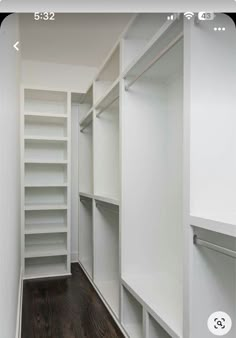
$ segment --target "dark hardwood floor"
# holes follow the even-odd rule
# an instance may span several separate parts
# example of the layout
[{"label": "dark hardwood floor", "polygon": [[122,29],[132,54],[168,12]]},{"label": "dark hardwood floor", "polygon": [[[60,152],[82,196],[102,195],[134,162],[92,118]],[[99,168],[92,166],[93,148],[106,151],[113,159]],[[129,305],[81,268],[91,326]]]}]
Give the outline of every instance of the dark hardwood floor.
[{"label": "dark hardwood floor", "polygon": [[72,264],[72,277],[67,278],[42,280],[24,281],[22,327],[22,338],[98,338],[102,337],[109,338],[122,338],[124,337],[111,316],[91,285],[84,273],[78,264]]}]

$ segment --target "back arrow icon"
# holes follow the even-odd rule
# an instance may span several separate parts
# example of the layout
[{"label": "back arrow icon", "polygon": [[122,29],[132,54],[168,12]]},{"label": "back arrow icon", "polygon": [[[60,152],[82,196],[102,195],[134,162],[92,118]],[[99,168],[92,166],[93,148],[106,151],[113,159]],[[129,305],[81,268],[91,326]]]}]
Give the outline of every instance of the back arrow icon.
[{"label": "back arrow icon", "polygon": [[18,44],[19,46],[19,41],[18,41],[12,46],[18,51],[19,51]]}]

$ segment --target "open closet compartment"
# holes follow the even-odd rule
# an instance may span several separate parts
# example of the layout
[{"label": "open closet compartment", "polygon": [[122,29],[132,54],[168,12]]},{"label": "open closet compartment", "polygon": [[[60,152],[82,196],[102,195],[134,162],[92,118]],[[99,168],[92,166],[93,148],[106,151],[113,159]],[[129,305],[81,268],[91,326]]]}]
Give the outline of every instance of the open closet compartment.
[{"label": "open closet compartment", "polygon": [[[208,329],[207,324],[208,319],[211,314],[217,311],[222,311],[227,313],[231,318],[233,323],[236,316],[236,241],[235,237],[225,235],[203,229],[197,227],[193,227],[193,239],[192,246],[193,250],[192,261],[192,268],[191,301],[191,337],[195,338],[202,337],[210,338],[212,335]],[[236,329],[233,324],[231,331],[226,336],[232,338],[236,336]]]},{"label": "open closet compartment", "polygon": [[148,318],[147,329],[147,338],[171,338],[171,337],[159,324],[150,314],[147,314]]},{"label": "open closet compartment", "polygon": [[79,203],[79,260],[90,277],[93,280],[93,199],[88,197],[84,194],[80,194]]},{"label": "open closet compartment", "polygon": [[94,195],[104,197],[118,202],[120,197],[120,170],[119,137],[119,83],[115,83],[115,84],[103,99],[95,106],[94,123]]},{"label": "open closet compartment", "polygon": [[58,91],[52,91],[37,89],[28,89],[26,88],[24,92],[24,114],[31,114],[47,116],[52,115],[54,116],[59,115],[59,116],[67,114],[67,93]]},{"label": "open closet compartment", "polygon": [[105,61],[98,73],[98,74],[95,79],[94,84],[94,104],[97,104],[99,100],[103,98],[112,86],[113,84],[118,78],[120,74],[120,44],[118,43],[113,49],[108,57]]},{"label": "open closet compartment", "polygon": [[31,278],[53,276],[64,274],[70,274],[70,159],[70,94],[65,92],[23,88],[22,93],[22,187],[22,264],[24,268],[24,278]]},{"label": "open closet compartment", "polygon": [[27,211],[25,214],[25,234],[30,234],[51,233],[62,233],[67,232],[67,211],[65,210],[30,210],[32,211]]},{"label": "open closet compartment", "polygon": [[132,294],[122,285],[121,298],[121,322],[127,333],[128,333],[129,337],[139,338],[143,338],[144,327],[143,326],[143,310],[142,306]]},{"label": "open closet compartment", "polygon": [[106,302],[117,318],[119,317],[120,304],[120,271],[119,248],[119,206],[95,200],[93,219],[94,221],[94,281],[99,290]]},{"label": "open closet compartment", "polygon": [[[156,42],[125,75],[121,112],[122,116],[122,195],[121,199],[122,271],[121,277],[123,282],[140,300],[145,309],[151,312],[156,320],[171,337],[182,337],[182,328],[183,296],[182,292],[183,260],[183,209],[182,186],[183,134],[183,24],[181,18],[172,23]],[[135,241],[131,240],[135,233]]]},{"label": "open closet compartment", "polygon": [[135,16],[128,26],[126,30],[123,34],[121,42],[122,48],[122,72],[124,72],[128,66],[132,64],[139,55],[153,38],[155,39],[156,34],[161,34],[161,29],[163,25],[167,23],[166,19],[168,14],[162,13],[140,13]]}]

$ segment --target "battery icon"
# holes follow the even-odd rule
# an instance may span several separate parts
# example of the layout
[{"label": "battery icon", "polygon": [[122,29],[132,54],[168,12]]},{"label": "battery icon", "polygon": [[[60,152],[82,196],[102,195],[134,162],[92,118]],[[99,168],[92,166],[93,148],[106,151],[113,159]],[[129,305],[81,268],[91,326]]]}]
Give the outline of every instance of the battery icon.
[{"label": "battery icon", "polygon": [[213,20],[215,18],[215,14],[210,12],[199,12],[198,15],[198,19],[201,20]]}]

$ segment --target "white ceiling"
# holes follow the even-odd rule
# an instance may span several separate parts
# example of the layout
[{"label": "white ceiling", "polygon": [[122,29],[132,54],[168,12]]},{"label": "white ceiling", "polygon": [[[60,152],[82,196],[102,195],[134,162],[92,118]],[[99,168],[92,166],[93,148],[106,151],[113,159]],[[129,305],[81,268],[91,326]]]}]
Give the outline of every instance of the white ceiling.
[{"label": "white ceiling", "polygon": [[20,41],[22,55],[23,59],[33,60],[43,62],[48,62],[77,65],[82,65],[90,67],[99,67],[104,59],[127,24],[132,15],[128,14],[74,14],[55,14],[56,21],[35,21],[32,14],[20,14],[20,30],[21,34]]}]

